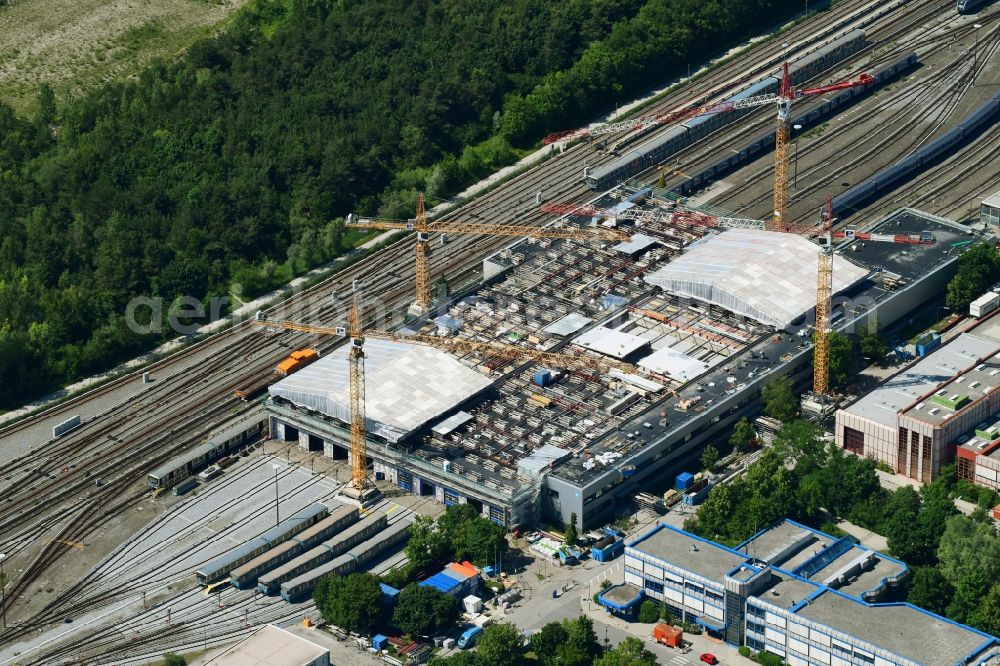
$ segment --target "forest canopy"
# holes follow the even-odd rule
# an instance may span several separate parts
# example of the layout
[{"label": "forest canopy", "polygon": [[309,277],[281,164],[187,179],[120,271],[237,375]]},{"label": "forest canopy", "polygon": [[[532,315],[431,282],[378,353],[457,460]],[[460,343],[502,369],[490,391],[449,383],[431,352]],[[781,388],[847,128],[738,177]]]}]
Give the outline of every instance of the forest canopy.
[{"label": "forest canopy", "polygon": [[340,217],[353,210],[399,217],[410,214],[417,189],[440,198],[512,161],[548,131],[576,125],[800,8],[785,0],[439,1],[256,0],[239,12],[225,33],[197,42],[178,60],[155,63],[134,80],[110,83],[79,98],[60,98],[42,84],[35,118],[21,118],[0,101],[0,377],[0,409],[20,404],[57,385],[105,368],[160,341],[155,336],[134,334],[123,322],[126,305],[136,295],[156,296],[168,303],[183,295],[203,300],[239,289],[243,297],[258,294],[348,249],[358,238],[345,233]]}]

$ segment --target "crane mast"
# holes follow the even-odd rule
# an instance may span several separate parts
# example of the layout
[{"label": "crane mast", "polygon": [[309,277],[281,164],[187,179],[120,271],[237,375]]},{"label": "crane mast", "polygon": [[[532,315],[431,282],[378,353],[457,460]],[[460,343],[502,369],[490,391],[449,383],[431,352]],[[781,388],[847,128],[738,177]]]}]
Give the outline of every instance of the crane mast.
[{"label": "crane mast", "polygon": [[349,363],[350,423],[352,467],[352,487],[359,493],[363,493],[370,485],[367,474],[366,427],[365,404],[364,352],[363,348],[364,340],[361,327],[360,314],[359,289],[355,283],[352,292],[352,299],[348,319],[347,331],[351,346],[348,357]]},{"label": "crane mast", "polygon": [[418,193],[416,208],[416,218],[414,228],[416,232],[416,263],[415,267],[416,283],[415,307],[421,315],[428,310],[431,299],[429,281],[429,272],[427,262],[427,256],[429,240],[428,225],[423,193]]},{"label": "crane mast", "polygon": [[772,222],[769,228],[775,231],[786,231],[790,225],[787,218],[788,200],[789,142],[788,122],[791,105],[794,95],[790,79],[787,61],[783,65],[782,81],[777,101],[777,124],[775,136],[775,175],[773,197],[774,206]]},{"label": "crane mast", "polygon": [[829,387],[829,342],[828,333],[832,294],[832,238],[831,234],[832,224],[832,204],[828,195],[824,217],[824,232],[825,244],[818,255],[816,312],[814,331],[815,335],[814,348],[814,375],[813,392],[819,396],[825,395]]}]

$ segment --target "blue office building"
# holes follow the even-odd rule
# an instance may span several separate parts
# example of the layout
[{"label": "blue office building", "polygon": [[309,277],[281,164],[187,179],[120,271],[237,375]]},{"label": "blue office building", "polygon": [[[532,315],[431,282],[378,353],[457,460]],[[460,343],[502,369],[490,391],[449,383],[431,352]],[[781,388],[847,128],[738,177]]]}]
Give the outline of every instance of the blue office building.
[{"label": "blue office building", "polygon": [[625,583],[635,594],[663,602],[678,619],[698,625],[727,643],[772,652],[792,666],[980,666],[1000,664],[1000,639],[905,603],[884,601],[910,576],[906,563],[856,544],[850,537],[838,538],[788,520],[760,532],[733,549],[666,525],[660,525],[625,546]]}]

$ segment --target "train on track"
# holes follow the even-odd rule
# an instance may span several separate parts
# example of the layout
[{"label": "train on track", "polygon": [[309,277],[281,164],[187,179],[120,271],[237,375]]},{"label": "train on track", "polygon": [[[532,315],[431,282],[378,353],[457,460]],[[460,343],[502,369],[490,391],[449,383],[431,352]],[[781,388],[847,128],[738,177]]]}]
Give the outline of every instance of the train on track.
[{"label": "train on track", "polygon": [[332,575],[347,575],[372,562],[378,557],[407,540],[409,536],[409,522],[402,520],[392,524],[376,535],[360,544],[345,554],[341,555],[329,562],[281,584],[281,595],[283,599],[290,602],[298,600],[310,594],[322,578]]},{"label": "train on track", "polygon": [[[865,95],[870,91],[896,78],[915,67],[919,61],[917,54],[910,52],[877,69],[872,75],[874,80],[866,85],[846,89],[834,95],[822,97],[821,103],[789,121],[789,125],[800,125],[806,129],[839,111],[842,107]],[[674,192],[686,196],[705,187],[712,182],[742,165],[754,159],[760,154],[773,148],[774,144],[774,130],[758,136],[723,159],[688,177],[685,181],[673,188]]]},{"label": "train on track", "polygon": [[[587,186],[591,189],[604,191],[662,162],[667,158],[752,111],[752,108],[695,117],[672,127],[662,134],[603,166],[587,169],[584,175]],[[793,83],[797,85],[809,80],[864,48],[867,42],[863,30],[854,30],[816,50],[790,65],[789,74]],[[754,83],[726,100],[734,102],[754,96],[778,92],[780,79],[773,76]],[[655,132],[660,126],[653,125],[634,134],[624,137],[611,147],[613,152],[646,136]]]},{"label": "train on track", "polygon": [[971,138],[996,123],[1000,116],[1000,90],[984,104],[973,112],[957,125],[936,139],[897,163],[880,171],[837,196],[832,201],[833,209],[838,216],[843,217],[852,213],[871,200],[894,189],[902,182],[920,170],[939,160]]},{"label": "train on track", "polygon": [[957,4],[956,7],[959,14],[964,14],[972,12],[972,10],[986,2],[986,0],[957,0]]},{"label": "train on track", "polygon": [[359,517],[359,508],[351,506],[344,506],[334,511],[324,519],[281,544],[266,551],[252,560],[232,570],[229,576],[230,584],[240,590],[253,586],[261,575],[291,560],[305,550],[321,544],[331,537],[338,535],[335,540],[346,530],[350,530]]},{"label": "train on track", "polygon": [[251,540],[234,550],[216,559],[199,569],[196,574],[199,583],[204,586],[212,585],[227,579],[233,570],[249,562],[269,550],[281,544],[326,518],[329,514],[329,509],[321,503],[315,503],[297,512],[260,536]]},{"label": "train on track", "polygon": [[[257,590],[266,595],[277,593],[282,583],[293,579],[347,552],[352,548],[373,537],[388,525],[387,516],[383,515],[370,517],[349,527],[336,537],[307,550],[300,550],[301,554],[293,560],[272,570],[260,571],[257,575]],[[249,581],[249,575],[239,582],[234,579],[236,571],[231,578],[235,584],[246,585]]]},{"label": "train on track", "polygon": [[227,454],[237,450],[241,447],[258,439],[266,426],[266,419],[239,422],[208,438],[206,442],[154,470],[147,475],[148,486],[153,489],[169,489],[185,481]]}]

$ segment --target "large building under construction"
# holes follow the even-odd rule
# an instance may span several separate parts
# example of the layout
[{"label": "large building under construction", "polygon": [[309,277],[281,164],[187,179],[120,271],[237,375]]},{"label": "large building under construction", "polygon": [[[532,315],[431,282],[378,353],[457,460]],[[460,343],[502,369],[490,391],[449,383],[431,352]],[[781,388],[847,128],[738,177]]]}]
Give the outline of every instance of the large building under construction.
[{"label": "large building under construction", "polygon": [[[818,246],[808,238],[785,233],[682,223],[670,217],[675,203],[664,194],[621,187],[601,197],[593,206],[620,211],[637,227],[630,241],[586,245],[574,240],[520,240],[484,260],[482,284],[408,326],[412,331],[563,353],[593,360],[593,370],[569,370],[480,353],[459,355],[415,343],[371,341],[365,343],[367,451],[375,478],[446,504],[471,503],[496,522],[527,526],[538,521],[567,522],[574,513],[584,528],[610,519],[643,489],[662,492],[675,472],[695,467],[700,448],[727,432],[739,417],[755,415],[760,388],[780,373],[802,384],[811,376],[810,323],[814,305]],[[904,208],[871,227],[892,226],[893,234],[931,232],[937,241],[929,246],[847,241],[834,252],[834,329],[873,321],[886,325],[942,290],[955,266],[950,244],[968,238],[962,226]],[[346,346],[270,387],[267,403],[272,436],[333,457],[348,459],[350,446],[346,351]],[[635,371],[608,370],[602,359],[634,363]],[[576,216],[559,223],[589,225],[604,221]]]}]

